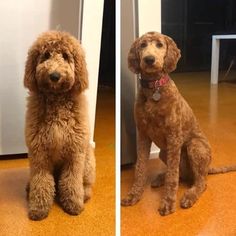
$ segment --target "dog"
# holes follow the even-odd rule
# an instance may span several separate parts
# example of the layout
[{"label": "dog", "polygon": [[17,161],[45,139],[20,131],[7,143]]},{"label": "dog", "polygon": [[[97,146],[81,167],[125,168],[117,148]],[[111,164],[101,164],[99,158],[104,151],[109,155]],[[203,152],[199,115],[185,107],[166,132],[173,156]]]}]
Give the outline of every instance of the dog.
[{"label": "dog", "polygon": [[92,187],[95,180],[95,162],[94,151],[89,142],[90,138],[89,123],[86,98],[84,92],[88,87],[88,76],[84,52],[79,42],[72,36],[68,32],[50,31],[41,34],[33,44],[29,50],[25,68],[24,85],[29,91],[27,106],[25,130],[25,138],[28,149],[28,154],[30,166],[30,179],[28,189],[29,218],[33,220],[40,220],[48,216],[49,211],[53,203],[56,191],[59,195],[58,199],[64,211],[72,215],[77,215],[81,213],[84,208],[84,202],[91,197]]},{"label": "dog", "polygon": [[135,169],[135,180],[127,196],[120,202],[124,206],[128,206],[136,204],[140,199],[143,192],[147,176],[147,163],[150,151],[151,143],[154,142],[160,149],[159,157],[167,165],[167,170],[165,174],[161,174],[153,181],[152,186],[157,187],[164,185],[164,194],[160,203],[159,212],[162,216],[175,212],[176,206],[176,197],[179,183],[179,179],[184,180],[192,181],[192,186],[185,193],[181,200],[180,204],[182,208],[190,208],[198,199],[205,190],[207,185],[206,178],[208,174],[222,173],[236,170],[236,166],[217,168],[210,168],[211,158],[211,147],[198,122],[192,110],[178,90],[174,82],[170,78],[168,74],[176,69],[177,63],[181,56],[180,51],[174,41],[169,37],[157,32],[149,32],[138,38],[137,38],[131,46],[128,56],[128,65],[130,70],[136,74],[140,74],[140,86],[135,104],[135,120],[137,128],[137,161]]}]

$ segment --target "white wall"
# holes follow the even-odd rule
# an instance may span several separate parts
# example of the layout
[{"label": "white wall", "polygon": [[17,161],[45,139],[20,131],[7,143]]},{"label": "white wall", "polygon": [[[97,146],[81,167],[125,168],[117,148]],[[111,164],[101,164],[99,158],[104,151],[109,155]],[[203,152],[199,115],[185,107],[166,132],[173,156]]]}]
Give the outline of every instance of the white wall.
[{"label": "white wall", "polygon": [[38,1],[24,0],[20,1],[11,0],[7,1],[0,1],[0,7],[1,11],[0,18],[0,80],[0,114],[1,118],[0,129],[0,135],[1,139],[0,146],[0,154],[9,154],[26,152],[24,140],[24,120],[26,91],[23,86],[24,66],[28,49],[39,33],[50,28],[50,17],[51,1]]},{"label": "white wall", "polygon": [[[28,49],[39,34],[50,29],[56,29],[59,24],[61,30],[66,30],[78,38],[80,28],[79,15],[80,0],[22,0],[20,1],[12,0],[0,1],[0,7],[1,11],[0,18],[0,108],[0,154],[7,154],[24,153],[26,150],[24,139],[25,101],[27,94],[23,86],[24,66]],[[90,77],[90,89],[88,93],[90,105],[90,125],[93,133],[95,118],[96,100],[100,46],[103,5],[103,0],[97,1],[89,0],[85,0],[83,35],[82,41],[87,55],[87,60]]]},{"label": "white wall", "polygon": [[104,1],[102,0],[97,1],[91,0],[84,0],[83,12],[82,31],[82,43],[86,53],[86,57],[89,75],[89,90],[87,91],[88,99],[90,103],[89,110],[92,139],[91,141],[93,141],[95,121],[96,107],[97,90],[98,78],[99,66],[100,54],[100,50],[102,30],[103,11],[103,7]]},{"label": "white wall", "polygon": [[161,32],[161,0],[138,0],[138,14],[139,30],[139,34],[140,36],[145,33],[149,31],[154,31]]},{"label": "white wall", "polygon": [[[138,25],[139,36],[140,36],[146,33],[146,32],[153,31],[161,32],[161,0],[138,0],[138,19],[139,27]],[[158,153],[159,153],[159,148],[158,148],[153,144],[152,143],[150,158],[156,158]]]}]

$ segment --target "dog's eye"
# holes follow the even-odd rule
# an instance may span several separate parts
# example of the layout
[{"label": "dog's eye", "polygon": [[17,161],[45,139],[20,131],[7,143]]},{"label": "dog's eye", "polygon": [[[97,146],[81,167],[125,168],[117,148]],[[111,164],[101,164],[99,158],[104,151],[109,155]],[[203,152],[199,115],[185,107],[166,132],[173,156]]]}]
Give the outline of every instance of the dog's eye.
[{"label": "dog's eye", "polygon": [[147,45],[147,43],[145,42],[141,43],[140,46],[141,48],[145,48]]},{"label": "dog's eye", "polygon": [[43,59],[44,61],[50,58],[50,53],[49,52],[45,52],[43,56]]},{"label": "dog's eye", "polygon": [[63,53],[62,55],[65,61],[66,59],[68,62],[69,57],[67,53]]},{"label": "dog's eye", "polygon": [[163,44],[160,42],[159,41],[156,45],[157,48],[159,48],[163,47]]}]

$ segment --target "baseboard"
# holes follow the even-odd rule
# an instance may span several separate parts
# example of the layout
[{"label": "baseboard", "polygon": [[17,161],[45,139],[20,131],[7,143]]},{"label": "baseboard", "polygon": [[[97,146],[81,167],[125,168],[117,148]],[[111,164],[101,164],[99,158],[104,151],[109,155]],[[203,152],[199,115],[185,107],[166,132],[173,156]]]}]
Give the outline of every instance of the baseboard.
[{"label": "baseboard", "polygon": [[156,151],[151,151],[149,157],[149,159],[158,159],[159,157],[159,150],[154,150]]},{"label": "baseboard", "polygon": [[96,146],[96,143],[92,140],[90,140],[90,145],[91,145],[94,150]]},{"label": "baseboard", "polygon": [[160,150],[153,142],[151,146],[151,150],[150,154],[149,159],[155,159],[159,158],[159,154]]}]

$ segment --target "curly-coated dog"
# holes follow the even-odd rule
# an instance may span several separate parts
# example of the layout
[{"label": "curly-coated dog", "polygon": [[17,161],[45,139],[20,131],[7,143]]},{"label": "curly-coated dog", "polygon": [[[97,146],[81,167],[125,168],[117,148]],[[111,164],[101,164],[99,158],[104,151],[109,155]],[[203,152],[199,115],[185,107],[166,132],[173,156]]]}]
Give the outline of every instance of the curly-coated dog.
[{"label": "curly-coated dog", "polygon": [[175,211],[177,190],[180,178],[184,180],[192,180],[192,187],[186,191],[181,201],[181,207],[188,208],[194,204],[206,188],[206,177],[208,174],[219,173],[236,170],[235,166],[230,167],[214,168],[209,167],[211,160],[211,149],[208,141],[201,129],[192,110],[179,92],[175,84],[167,74],[174,70],[180,57],[180,51],[173,40],[168,36],[155,32],[149,32],[134,41],[131,47],[128,57],[128,64],[131,71],[140,75],[140,86],[135,105],[135,118],[137,129],[137,155],[138,155],[135,172],[135,180],[127,196],[120,202],[124,206],[132,205],[139,201],[143,192],[147,176],[147,163],[150,151],[152,141],[160,148],[159,158],[167,165],[167,172],[158,176],[152,184],[153,188],[164,184],[165,191],[159,209],[160,215],[167,215]]},{"label": "curly-coated dog", "polygon": [[29,89],[29,94],[27,107],[25,133],[29,159],[30,163],[30,180],[28,188],[29,214],[29,218],[33,220],[40,220],[47,217],[54,200],[55,193],[58,192],[58,199],[64,211],[72,215],[78,215],[84,208],[84,202],[91,197],[91,188],[95,180],[95,159],[92,147],[90,145],[89,122],[87,108],[87,102],[83,92],[88,86],[88,78],[84,53],[82,48],[78,41],[72,36],[66,32],[52,31],[48,31],[39,36],[29,50],[25,70],[24,83],[25,87]]}]

